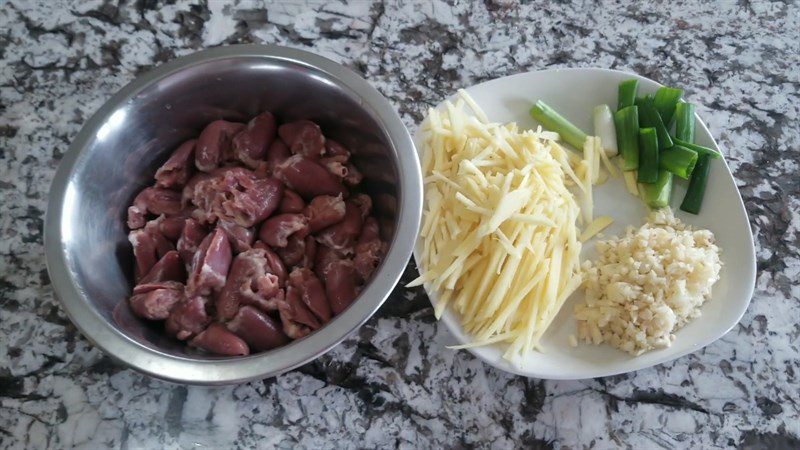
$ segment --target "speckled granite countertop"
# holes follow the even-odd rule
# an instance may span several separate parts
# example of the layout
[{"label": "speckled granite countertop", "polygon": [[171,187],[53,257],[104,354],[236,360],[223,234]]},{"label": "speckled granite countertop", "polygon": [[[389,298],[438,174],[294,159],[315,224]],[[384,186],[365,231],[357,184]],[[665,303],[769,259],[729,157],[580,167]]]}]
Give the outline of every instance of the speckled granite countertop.
[{"label": "speckled granite countertop", "polygon": [[[0,288],[0,448],[85,448],[290,447],[323,448],[375,447],[610,448],[742,447],[800,448],[800,353],[797,342],[800,335],[800,165],[800,9],[780,4],[742,1],[639,9],[634,3],[524,5],[466,1],[453,8],[438,2],[318,2],[266,5],[213,2],[205,8],[184,2],[130,1],[119,7],[109,1],[6,0],[0,4]],[[452,339],[435,321],[423,293],[399,288],[369,324],[324,357],[278,378],[218,389],[178,386],[155,380],[116,365],[81,337],[54,299],[45,268],[42,244],[42,222],[49,183],[57,164],[80,127],[107,98],[140,73],[174,57],[206,47],[241,42],[276,43],[315,51],[358,71],[392,101],[410,127],[420,120],[423,110],[457,88],[504,75],[550,67],[607,67],[634,71],[668,84],[684,86],[726,153],[749,212],[756,239],[759,272],[753,301],[741,323],[717,343],[677,361],[628,375],[574,382],[555,382],[521,378],[492,370],[466,353],[443,349]],[[415,277],[411,266],[403,279]]]}]

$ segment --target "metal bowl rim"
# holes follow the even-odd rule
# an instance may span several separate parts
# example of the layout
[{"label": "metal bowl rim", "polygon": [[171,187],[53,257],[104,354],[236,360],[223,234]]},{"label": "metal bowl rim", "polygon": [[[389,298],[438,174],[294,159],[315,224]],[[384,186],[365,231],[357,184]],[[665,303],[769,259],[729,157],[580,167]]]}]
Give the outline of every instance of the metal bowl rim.
[{"label": "metal bowl rim", "polygon": [[[110,98],[84,125],[62,158],[51,185],[45,218],[44,241],[47,270],[56,296],[71,320],[88,340],[116,359],[141,372],[172,382],[207,385],[230,384],[274,376],[297,367],[322,355],[338,344],[370,318],[384,302],[397,283],[409,260],[420,224],[422,205],[422,183],[420,166],[411,136],[394,108],[379,92],[356,73],[329,59],[305,51],[283,47],[249,44],[214,48],[198,52],[172,60],[136,78]],[[192,66],[216,60],[232,58],[262,58],[307,66],[327,74],[339,86],[362,99],[362,105],[376,116],[395,150],[400,192],[396,232],[384,262],[354,304],[324,327],[307,337],[275,350],[246,357],[202,360],[175,356],[151,349],[126,336],[94,308],[85,294],[79,289],[68,268],[66,250],[62,245],[61,228],[64,198],[78,161],[87,145],[93,141],[99,129],[112,113],[130,101],[140,92],[159,80]]]}]

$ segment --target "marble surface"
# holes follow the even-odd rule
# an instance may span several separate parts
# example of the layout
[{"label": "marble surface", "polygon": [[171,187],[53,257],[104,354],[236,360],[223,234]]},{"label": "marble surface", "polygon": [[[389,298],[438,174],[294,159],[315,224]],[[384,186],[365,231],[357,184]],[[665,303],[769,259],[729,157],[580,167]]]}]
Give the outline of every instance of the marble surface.
[{"label": "marble surface", "polygon": [[[206,6],[148,0],[123,2],[6,0],[0,4],[0,273],[0,448],[124,448],[253,447],[342,448],[369,447],[684,448],[689,447],[800,448],[800,285],[800,166],[800,8],[779,3],[748,1],[645,7],[636,2],[527,4],[460,1],[454,8],[437,1],[258,3],[212,1]],[[453,339],[435,321],[423,293],[399,287],[369,324],[324,357],[280,377],[232,387],[206,388],[175,385],[152,379],[115,364],[87,342],[67,320],[49,285],[42,249],[42,223],[49,183],[57,164],[82,124],[108,97],[139,74],[167,60],[205,47],[244,42],[275,43],[314,51],[355,69],[389,98],[412,130],[425,109],[459,87],[516,72],[554,67],[607,67],[633,71],[667,84],[683,86],[725,151],[747,207],[756,238],[758,269],[755,297],[740,324],[712,346],[667,364],[626,375],[583,381],[555,382],[516,377],[491,369],[467,354],[444,349]],[[417,272],[410,266],[403,279],[410,280]]]}]

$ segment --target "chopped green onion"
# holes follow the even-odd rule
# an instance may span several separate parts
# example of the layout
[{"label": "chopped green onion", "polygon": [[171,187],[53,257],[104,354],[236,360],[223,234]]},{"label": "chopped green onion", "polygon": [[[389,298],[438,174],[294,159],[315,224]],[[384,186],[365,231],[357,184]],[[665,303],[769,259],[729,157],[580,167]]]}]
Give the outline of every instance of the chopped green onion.
[{"label": "chopped green onion", "polygon": [[653,99],[653,104],[661,117],[664,124],[669,125],[673,116],[677,104],[683,94],[683,90],[669,87],[660,87],[657,91]]},{"label": "chopped green onion", "polygon": [[675,114],[675,138],[679,139],[686,142],[693,143],[695,134],[695,108],[694,104],[681,102],[676,105]]},{"label": "chopped green onion", "polygon": [[710,156],[703,154],[699,158],[692,176],[686,193],[680,208],[682,210],[694,214],[698,214],[702,204],[708,178],[710,165]]},{"label": "chopped green onion", "polygon": [[650,102],[651,102],[653,97],[651,93],[640,97],[636,97],[634,103],[636,106],[640,106],[645,103]]},{"label": "chopped green onion", "polygon": [[669,135],[668,131],[657,110],[653,105],[652,100],[645,99],[638,104],[639,118],[639,123],[642,128],[647,128],[651,127],[656,129],[658,139],[659,149],[663,150],[663,149],[671,147],[673,143]]},{"label": "chopped green onion", "polygon": [[654,183],[658,180],[659,166],[659,157],[658,142],[656,132],[654,128],[641,128],[639,131],[639,163],[637,177],[638,183]]},{"label": "chopped green onion", "polygon": [[558,133],[563,140],[579,151],[582,151],[587,135],[582,131],[542,101],[540,99],[530,110],[531,116],[542,124],[544,128]]},{"label": "chopped green onion", "polygon": [[659,169],[658,178],[656,182],[652,184],[646,184],[640,185],[643,191],[645,203],[651,208],[656,209],[668,206],[671,195],[673,183],[673,174],[663,169]]},{"label": "chopped green onion", "polygon": [[630,79],[620,83],[618,90],[618,111],[626,107],[634,105],[635,100],[638,86],[638,79]]},{"label": "chopped green onion", "polygon": [[638,109],[635,105],[622,108],[614,114],[614,121],[616,132],[618,149],[623,157],[623,170],[634,170],[638,169],[639,163],[639,151],[638,138],[639,128]]},{"label": "chopped green onion", "polygon": [[723,156],[720,153],[710,148],[702,146],[689,142],[683,140],[676,137],[674,141],[675,144],[685,147],[696,152],[701,155],[707,155],[715,159],[719,159]]},{"label": "chopped green onion", "polygon": [[676,145],[668,149],[661,151],[659,155],[659,167],[666,170],[683,179],[689,179],[696,165],[698,158],[698,153],[681,145]]},{"label": "chopped green onion", "polygon": [[593,113],[594,131],[595,135],[601,139],[601,145],[607,156],[611,157],[618,154],[617,138],[614,124],[613,113],[608,105],[603,104],[595,107]]}]

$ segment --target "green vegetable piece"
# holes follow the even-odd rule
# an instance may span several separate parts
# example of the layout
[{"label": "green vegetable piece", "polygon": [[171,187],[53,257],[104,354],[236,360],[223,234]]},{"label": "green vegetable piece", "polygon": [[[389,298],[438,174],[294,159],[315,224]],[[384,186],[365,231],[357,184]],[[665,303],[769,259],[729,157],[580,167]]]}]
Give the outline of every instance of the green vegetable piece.
[{"label": "green vegetable piece", "polygon": [[641,128],[639,131],[639,163],[637,177],[639,183],[654,183],[658,180],[659,166],[659,157],[658,142],[655,128]]},{"label": "green vegetable piece", "polygon": [[651,102],[653,97],[650,93],[646,95],[640,97],[636,97],[634,103],[636,106],[640,106],[646,103]]},{"label": "green vegetable piece", "polygon": [[653,104],[661,117],[664,124],[668,126],[671,122],[676,106],[683,94],[683,90],[675,88],[665,87],[661,87],[657,91],[653,99]]},{"label": "green vegetable piece", "polygon": [[674,141],[675,144],[682,146],[695,151],[701,155],[707,155],[715,159],[719,159],[723,156],[718,152],[710,148],[691,143],[680,139],[676,137]]},{"label": "green vegetable piece", "polygon": [[630,79],[620,83],[618,90],[618,111],[626,107],[634,105],[636,97],[638,86],[638,79]]},{"label": "green vegetable piece", "polygon": [[530,113],[532,117],[542,124],[543,127],[551,131],[557,132],[563,140],[579,151],[583,151],[583,146],[587,136],[584,132],[570,122],[541,100],[540,100],[531,108]]},{"label": "green vegetable piece", "polygon": [[635,106],[629,106],[617,111],[614,115],[614,120],[616,131],[618,149],[623,159],[623,170],[636,170],[639,166],[639,144],[638,140],[639,128],[639,121],[638,108]]},{"label": "green vegetable piece", "polygon": [[681,102],[676,105],[675,114],[675,138],[679,139],[686,142],[693,143],[695,135],[695,108],[694,104]]},{"label": "green vegetable piece", "polygon": [[656,209],[665,207],[669,205],[673,184],[673,175],[668,171],[660,169],[658,174],[658,178],[656,182],[652,184],[646,184],[640,185],[643,191],[645,203],[651,208]]},{"label": "green vegetable piece", "polygon": [[686,194],[680,206],[680,209],[691,214],[698,214],[701,208],[708,179],[710,164],[710,155],[704,154],[699,156],[696,166],[692,174]]},{"label": "green vegetable piece", "polygon": [[661,151],[659,155],[659,167],[666,170],[683,179],[689,179],[695,168],[698,158],[698,153],[681,145],[676,145],[668,149]]},{"label": "green vegetable piece", "polygon": [[673,143],[667,129],[658,112],[653,105],[652,100],[644,99],[638,107],[639,115],[639,123],[642,128],[647,128],[651,127],[656,129],[658,139],[659,149],[662,150],[671,147]]}]

